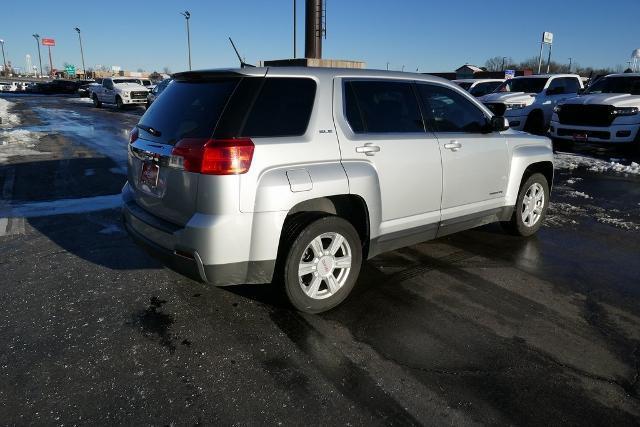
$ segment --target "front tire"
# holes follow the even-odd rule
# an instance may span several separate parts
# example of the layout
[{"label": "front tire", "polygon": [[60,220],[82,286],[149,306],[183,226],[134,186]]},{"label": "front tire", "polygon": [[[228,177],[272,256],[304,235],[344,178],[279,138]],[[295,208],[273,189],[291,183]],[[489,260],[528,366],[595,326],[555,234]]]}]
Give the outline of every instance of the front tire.
[{"label": "front tire", "polygon": [[124,104],[122,100],[118,95],[116,98],[116,106],[118,110],[123,110],[124,108]]},{"label": "front tire", "polygon": [[93,94],[92,98],[94,107],[99,108],[103,105],[102,104],[99,100],[97,95],[95,94]]},{"label": "front tire", "polygon": [[525,237],[531,236],[537,232],[541,226],[545,218],[549,202],[549,185],[544,175],[540,173],[534,173],[526,179],[526,180],[521,186],[514,211],[510,220],[501,223],[506,230],[512,234]]},{"label": "front tire", "polygon": [[284,259],[282,275],[287,296],[292,305],[299,311],[310,313],[319,313],[332,309],[343,301],[352,290],[358,277],[362,261],[362,246],[358,233],[348,221],[336,216],[324,216],[308,224],[295,237]]}]

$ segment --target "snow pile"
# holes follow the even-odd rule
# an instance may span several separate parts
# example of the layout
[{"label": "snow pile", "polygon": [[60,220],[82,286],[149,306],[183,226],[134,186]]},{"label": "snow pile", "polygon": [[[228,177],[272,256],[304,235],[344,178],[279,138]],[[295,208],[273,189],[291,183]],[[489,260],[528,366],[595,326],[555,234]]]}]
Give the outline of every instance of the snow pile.
[{"label": "snow pile", "polygon": [[580,198],[591,199],[592,197],[587,194],[583,192],[577,191],[571,191],[567,193],[567,196],[575,198]]},{"label": "snow pile", "polygon": [[610,225],[621,229],[626,230],[640,231],[640,225],[636,224],[631,221],[626,221],[622,219],[610,217],[609,215],[605,214],[600,216],[595,219],[600,223]]},{"label": "snow pile", "polygon": [[599,173],[610,172],[614,172],[628,174],[640,175],[640,164],[633,162],[629,165],[625,165],[619,162],[620,159],[611,159],[608,161],[580,155],[567,153],[563,153],[559,152],[554,154],[554,165],[556,169],[573,170],[579,168],[585,168],[590,171]]},{"label": "snow pile", "polygon": [[10,114],[9,110],[14,104],[0,97],[0,127],[7,128],[15,126],[20,124],[20,120],[17,114],[11,113]]},{"label": "snow pile", "polygon": [[33,149],[39,138],[39,133],[29,131],[22,129],[16,130],[6,130],[0,131],[0,165],[7,163],[9,159],[14,156],[22,156],[41,155],[46,154]]}]

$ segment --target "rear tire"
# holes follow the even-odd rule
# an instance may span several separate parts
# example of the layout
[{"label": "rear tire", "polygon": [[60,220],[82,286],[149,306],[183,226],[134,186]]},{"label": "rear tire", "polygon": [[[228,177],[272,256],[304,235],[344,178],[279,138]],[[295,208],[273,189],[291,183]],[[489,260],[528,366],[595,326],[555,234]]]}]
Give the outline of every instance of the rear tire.
[{"label": "rear tire", "polygon": [[512,234],[524,237],[528,237],[536,233],[541,226],[545,218],[549,201],[549,185],[544,175],[540,173],[534,173],[525,180],[520,189],[514,211],[510,220],[500,223],[505,230]]},{"label": "rear tire", "polygon": [[524,131],[536,135],[545,135],[546,131],[545,126],[544,117],[543,113],[539,110],[535,110],[528,115],[524,128],[523,127]]},{"label": "rear tire", "polygon": [[99,108],[101,108],[102,104],[99,100],[97,95],[95,94],[93,94],[92,98],[94,107]]},{"label": "rear tire", "polygon": [[[357,280],[362,262],[362,246],[358,233],[348,221],[336,216],[324,216],[310,222],[294,235],[286,231],[283,236],[285,246],[283,257],[281,276],[288,299],[297,310],[309,313],[320,313],[331,309],[338,305],[349,295]],[[288,230],[299,230],[294,223]]]}]

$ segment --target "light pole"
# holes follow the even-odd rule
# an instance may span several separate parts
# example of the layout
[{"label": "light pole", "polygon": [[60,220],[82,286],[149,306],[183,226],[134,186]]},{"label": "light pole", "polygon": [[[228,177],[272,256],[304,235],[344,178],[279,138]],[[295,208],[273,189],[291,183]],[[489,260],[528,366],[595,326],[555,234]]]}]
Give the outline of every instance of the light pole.
[{"label": "light pole", "polygon": [[571,72],[572,64],[572,59],[573,58],[569,57],[569,73]]},{"label": "light pole", "polygon": [[3,73],[4,76],[7,76],[7,66],[5,57],[4,46],[4,40],[0,39],[0,45],[2,49],[3,63],[4,64]]},{"label": "light pole", "polygon": [[40,38],[39,34],[35,33],[37,34],[33,34],[34,39],[35,38],[38,50],[39,61],[40,69],[40,77],[42,77],[43,73],[41,57],[40,46],[39,38]]},{"label": "light pole", "polygon": [[297,19],[296,14],[296,0],[293,0],[293,57],[295,60],[296,56],[296,23]]},{"label": "light pole", "polygon": [[81,30],[77,27],[75,27],[75,30],[78,34],[80,46],[82,63],[83,69],[83,75],[85,79],[87,78],[86,73],[85,65],[84,61],[83,48],[81,36]]},{"label": "light pole", "polygon": [[507,57],[502,57],[502,64],[501,71],[504,71],[505,69],[505,61]]},{"label": "light pole", "polygon": [[189,68],[190,72],[192,68],[191,65],[191,61],[190,40],[190,30],[189,26],[190,12],[188,11],[180,12],[180,14],[184,16],[186,21],[187,34],[188,42],[188,52]]}]

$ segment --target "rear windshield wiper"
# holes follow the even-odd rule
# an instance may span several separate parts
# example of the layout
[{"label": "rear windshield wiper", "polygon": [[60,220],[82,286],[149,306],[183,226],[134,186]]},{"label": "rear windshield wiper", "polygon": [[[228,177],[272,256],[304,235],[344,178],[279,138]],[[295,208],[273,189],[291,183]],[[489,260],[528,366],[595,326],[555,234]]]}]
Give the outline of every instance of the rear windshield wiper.
[{"label": "rear windshield wiper", "polygon": [[144,130],[153,136],[158,137],[160,137],[162,133],[162,132],[151,127],[146,125],[140,124],[138,124],[137,127]]}]

